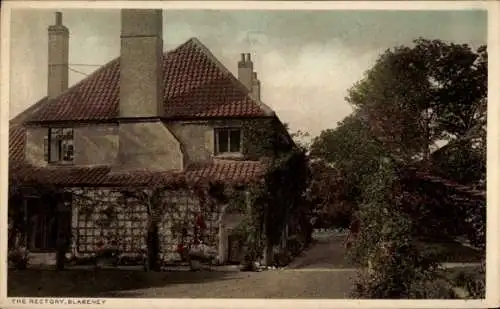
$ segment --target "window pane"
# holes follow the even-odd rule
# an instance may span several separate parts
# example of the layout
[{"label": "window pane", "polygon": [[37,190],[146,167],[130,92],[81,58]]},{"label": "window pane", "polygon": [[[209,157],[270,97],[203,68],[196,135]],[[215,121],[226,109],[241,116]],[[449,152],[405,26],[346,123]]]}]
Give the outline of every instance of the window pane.
[{"label": "window pane", "polygon": [[68,140],[72,140],[73,138],[73,129],[71,128],[65,128],[64,130],[63,128],[62,135],[63,135],[62,138]]},{"label": "window pane", "polygon": [[221,130],[219,131],[218,132],[218,152],[221,153],[228,152],[229,148],[228,150],[229,144],[228,146],[229,132],[226,130]]},{"label": "window pane", "polygon": [[47,147],[48,157],[50,160],[50,162],[73,161],[74,154],[73,143],[73,128],[49,128],[49,139],[47,143],[49,147]]},{"label": "window pane", "polygon": [[58,128],[54,128],[50,129],[51,133],[51,137],[53,138],[57,138],[58,136],[62,134],[62,129]]},{"label": "window pane", "polygon": [[241,134],[240,130],[231,130],[230,133],[230,152],[240,152],[241,138]]},{"label": "window pane", "polygon": [[63,148],[64,155],[63,160],[66,161],[72,161],[73,159],[73,148],[72,141],[66,141],[66,143],[64,143]]},{"label": "window pane", "polygon": [[51,138],[50,143],[50,161],[53,162],[58,161],[59,159],[59,155],[58,143],[57,139]]}]

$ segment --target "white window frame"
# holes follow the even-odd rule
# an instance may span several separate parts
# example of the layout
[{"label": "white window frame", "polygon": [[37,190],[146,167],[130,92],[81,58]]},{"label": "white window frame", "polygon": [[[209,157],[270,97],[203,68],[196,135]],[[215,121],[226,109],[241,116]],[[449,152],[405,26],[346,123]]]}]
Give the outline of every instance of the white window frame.
[{"label": "white window frame", "polygon": [[[218,128],[214,128],[214,151],[215,155],[229,155],[238,154],[238,155],[242,154],[243,144],[242,146],[243,140],[243,133],[241,128],[239,127],[216,127]],[[228,133],[227,147],[227,151],[225,152],[221,152],[219,148],[220,132],[224,132],[224,131]],[[239,133],[239,147],[238,151],[231,151],[231,132],[235,132],[233,131],[238,131]]]}]

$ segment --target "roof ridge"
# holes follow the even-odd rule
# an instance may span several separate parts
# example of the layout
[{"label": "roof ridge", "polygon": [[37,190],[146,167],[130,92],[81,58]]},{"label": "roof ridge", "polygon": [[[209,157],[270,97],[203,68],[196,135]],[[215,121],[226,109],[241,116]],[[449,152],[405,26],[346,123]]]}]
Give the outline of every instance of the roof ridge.
[{"label": "roof ridge", "polygon": [[[110,60],[92,72],[87,76],[61,93],[53,99],[48,99],[46,95],[36,103],[15,117],[14,122],[24,123],[34,122],[57,121],[58,116],[55,117],[49,116],[56,111],[63,110],[62,114],[67,115],[61,117],[79,117],[77,116],[67,116],[70,112],[71,107],[60,102],[74,102],[78,96],[87,94],[88,92],[95,91],[96,83],[102,83],[101,87],[98,89],[110,87],[119,87],[119,76],[116,76],[115,71],[120,69],[120,55]],[[168,51],[163,51],[162,69],[168,71],[168,63],[165,68],[165,60],[170,58],[174,59],[186,57],[184,53],[200,53],[224,79],[227,87],[233,88],[250,104],[249,106],[239,107],[240,110],[234,112],[235,115],[241,113],[251,115],[276,116],[276,113],[268,106],[253,97],[249,91],[212,53],[198,38],[192,37],[175,48]],[[114,107],[106,109],[110,104],[115,104],[116,99],[116,93],[108,94],[109,90],[106,90],[106,99],[115,101],[111,102],[105,101],[103,104],[95,102],[105,115],[94,118],[97,119],[108,119],[110,116]],[[96,99],[97,95],[93,95],[87,98],[82,99],[86,104]],[[229,102],[234,106],[240,102]],[[221,109],[227,107],[221,106],[215,107]],[[113,82],[108,86],[107,82]],[[169,85],[165,85],[166,91]],[[208,110],[202,113],[210,113]],[[242,111],[244,108],[249,112]],[[111,78],[107,75],[113,75]],[[184,69],[183,65],[180,69]],[[224,113],[220,111],[216,113]],[[209,118],[210,114],[206,114]]]},{"label": "roof ridge", "polygon": [[241,88],[241,90],[245,92],[248,97],[262,108],[264,109],[265,113],[269,116],[275,115],[275,113],[269,106],[265,104],[260,100],[254,98],[250,95],[250,91],[243,85],[239,79],[235,77],[233,73],[222,63],[213,54],[198,38],[192,37],[185,43],[191,42],[203,52],[222,72],[226,74],[237,87]]}]

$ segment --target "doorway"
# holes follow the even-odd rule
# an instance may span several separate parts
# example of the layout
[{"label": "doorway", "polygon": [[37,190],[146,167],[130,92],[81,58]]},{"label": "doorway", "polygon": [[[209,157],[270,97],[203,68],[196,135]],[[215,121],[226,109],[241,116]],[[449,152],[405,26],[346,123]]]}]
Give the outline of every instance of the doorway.
[{"label": "doorway", "polygon": [[71,225],[71,205],[62,209],[57,207],[64,201],[61,195],[57,196],[38,198],[27,198],[26,203],[27,239],[27,246],[30,251],[35,252],[48,252],[57,250],[58,235],[63,229],[68,228],[70,231]]}]

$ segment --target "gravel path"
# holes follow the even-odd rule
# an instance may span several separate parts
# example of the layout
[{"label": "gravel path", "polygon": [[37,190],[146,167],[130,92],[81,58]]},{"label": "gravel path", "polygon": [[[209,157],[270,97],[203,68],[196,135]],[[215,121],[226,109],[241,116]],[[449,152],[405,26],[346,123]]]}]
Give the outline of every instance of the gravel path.
[{"label": "gravel path", "polygon": [[252,273],[233,272],[221,280],[191,284],[180,284],[168,286],[116,292],[108,296],[117,297],[151,297],[174,298],[345,298],[350,286],[350,274],[347,272],[328,272],[322,271],[312,272],[307,272],[287,270],[277,270]]}]

